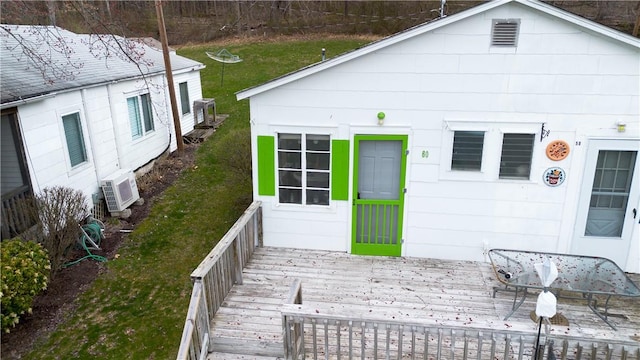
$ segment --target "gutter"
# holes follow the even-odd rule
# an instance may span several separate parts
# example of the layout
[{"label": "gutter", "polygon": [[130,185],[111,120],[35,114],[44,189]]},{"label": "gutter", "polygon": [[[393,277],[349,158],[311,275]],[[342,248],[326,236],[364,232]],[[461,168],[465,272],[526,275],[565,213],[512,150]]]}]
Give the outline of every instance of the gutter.
[{"label": "gutter", "polygon": [[[164,74],[166,78],[166,72],[165,70],[132,77],[115,80],[104,81],[99,83],[91,84],[59,90],[46,94],[36,96],[24,99],[15,100],[10,102],[0,104],[0,109],[4,109],[39,101],[54,97],[58,94],[62,94],[74,91],[81,91],[87,89],[118,83],[122,81],[130,81],[142,79],[146,77]],[[174,72],[178,74],[187,73],[193,71],[199,71],[207,67],[202,63],[201,65],[179,69]]]},{"label": "gutter", "polygon": [[[24,99],[15,100],[10,102],[0,104],[0,109],[4,109],[18,106],[19,105],[23,105],[28,103],[41,101],[50,98],[54,97],[58,94],[57,90],[56,92],[52,92],[47,94],[40,95]],[[65,92],[67,91],[62,91]]]}]

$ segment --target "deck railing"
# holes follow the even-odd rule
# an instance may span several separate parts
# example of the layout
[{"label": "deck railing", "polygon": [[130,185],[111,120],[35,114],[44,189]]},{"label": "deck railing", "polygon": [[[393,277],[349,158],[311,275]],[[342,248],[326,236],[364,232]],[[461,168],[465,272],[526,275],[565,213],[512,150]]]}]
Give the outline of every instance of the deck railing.
[{"label": "deck railing", "polygon": [[0,230],[2,239],[10,238],[18,235],[25,231],[35,224],[35,219],[33,216],[33,195],[30,187],[25,185],[13,191],[2,196],[2,202]]},{"label": "deck railing", "polygon": [[195,360],[204,359],[209,351],[210,337],[211,333],[209,327],[214,316],[234,284],[242,284],[242,271],[252,255],[256,246],[262,246],[262,215],[260,202],[253,202],[207,256],[193,272],[191,276],[194,286],[177,357],[178,360]]},{"label": "deck railing", "polygon": [[[533,359],[537,354],[537,359],[576,359],[640,360],[640,346],[638,342],[571,337],[558,335],[542,336],[538,339],[537,334],[518,331],[485,329],[449,326],[441,326],[404,320],[374,319],[341,314],[332,314],[330,310],[311,308],[298,304],[285,304],[282,313],[284,332],[284,350],[286,359],[432,359],[436,360],[469,359]],[[292,288],[302,289],[298,282]],[[538,353],[534,351],[538,344]]]}]

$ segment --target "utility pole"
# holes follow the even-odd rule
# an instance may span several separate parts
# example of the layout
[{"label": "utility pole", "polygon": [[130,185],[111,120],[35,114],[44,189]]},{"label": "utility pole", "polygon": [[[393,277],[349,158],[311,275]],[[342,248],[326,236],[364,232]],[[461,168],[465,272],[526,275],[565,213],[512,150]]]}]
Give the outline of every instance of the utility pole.
[{"label": "utility pole", "polygon": [[178,110],[175,91],[169,52],[165,26],[162,7],[162,0],[155,0],[155,3],[157,15],[160,39],[162,46],[165,69],[168,83],[171,106],[176,139],[177,147],[178,152],[182,152],[184,148],[181,129],[179,112]]}]

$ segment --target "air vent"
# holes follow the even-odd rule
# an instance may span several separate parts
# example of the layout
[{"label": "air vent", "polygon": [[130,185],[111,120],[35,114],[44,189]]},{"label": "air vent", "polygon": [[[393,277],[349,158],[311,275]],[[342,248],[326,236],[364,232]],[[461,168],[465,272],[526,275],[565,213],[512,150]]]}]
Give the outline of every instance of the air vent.
[{"label": "air vent", "polygon": [[498,46],[513,47],[517,46],[518,37],[520,20],[518,19],[503,19],[499,20],[495,19],[493,20],[492,31],[491,46]]}]

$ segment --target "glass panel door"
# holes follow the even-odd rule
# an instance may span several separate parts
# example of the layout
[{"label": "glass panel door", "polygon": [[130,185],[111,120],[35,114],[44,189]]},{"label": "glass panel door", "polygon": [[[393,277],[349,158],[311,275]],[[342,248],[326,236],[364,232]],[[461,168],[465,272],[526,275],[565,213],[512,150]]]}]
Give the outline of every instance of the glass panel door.
[{"label": "glass panel door", "polygon": [[585,236],[620,237],[622,232],[636,158],[638,152],[632,151],[623,151],[601,150],[598,155],[585,230]]}]

